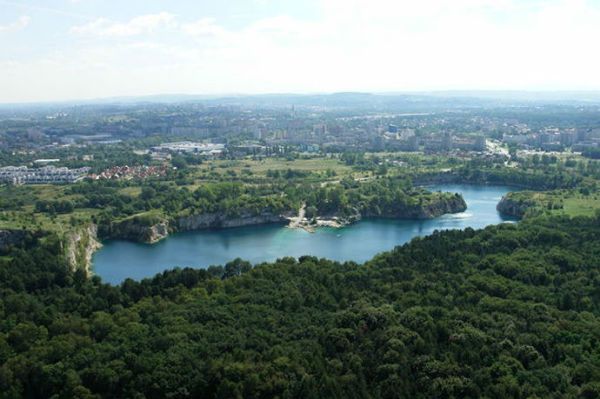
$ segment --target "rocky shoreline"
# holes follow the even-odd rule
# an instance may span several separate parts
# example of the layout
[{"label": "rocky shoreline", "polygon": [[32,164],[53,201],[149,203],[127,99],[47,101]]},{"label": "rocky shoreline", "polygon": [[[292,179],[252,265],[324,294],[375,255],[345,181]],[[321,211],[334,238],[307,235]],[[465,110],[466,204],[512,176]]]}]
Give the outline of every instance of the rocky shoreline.
[{"label": "rocky shoreline", "polygon": [[[422,204],[407,205],[394,213],[361,211],[357,209],[349,215],[323,215],[307,218],[303,206],[297,214],[290,212],[275,213],[270,211],[257,212],[244,209],[234,216],[221,213],[209,213],[177,217],[170,219],[156,214],[135,216],[121,221],[98,225],[91,223],[87,225],[74,228],[63,235],[62,244],[68,266],[73,270],[80,269],[84,270],[88,276],[92,274],[92,257],[95,251],[102,247],[102,240],[121,239],[144,243],[155,244],[175,232],[192,231],[196,230],[229,228],[279,223],[290,228],[300,228],[312,233],[319,227],[341,228],[361,220],[370,218],[407,219],[432,219],[448,213],[458,213],[466,210],[467,205],[462,196],[458,194],[440,196]],[[497,208],[501,213],[521,218],[532,205],[526,201],[512,199],[510,192],[498,203]],[[10,245],[21,245],[28,233],[23,230],[5,230],[0,230],[0,249]]]},{"label": "rocky shoreline", "polygon": [[450,197],[441,197],[436,200],[424,205],[415,205],[408,207],[399,214],[362,214],[358,211],[350,216],[332,215],[323,215],[308,219],[301,210],[296,216],[288,212],[278,214],[266,211],[259,213],[244,210],[235,216],[230,216],[220,213],[209,213],[197,215],[181,216],[170,220],[158,217],[136,217],[113,223],[108,226],[96,226],[94,223],[66,234],[64,241],[64,246],[68,263],[72,269],[83,268],[87,274],[91,275],[91,261],[93,253],[102,246],[101,241],[108,239],[122,239],[151,244],[158,242],[174,232],[193,231],[214,228],[229,228],[277,223],[286,224],[290,228],[301,228],[313,233],[319,227],[341,228],[365,218],[424,219],[431,219],[447,213],[457,213],[466,210],[466,204],[460,193]]},{"label": "rocky shoreline", "polygon": [[66,233],[62,245],[69,268],[73,271],[78,269],[82,269],[88,277],[92,274],[92,257],[95,252],[103,246],[98,238],[98,226],[92,223],[84,227],[78,228],[70,232]]},{"label": "rocky shoreline", "polygon": [[328,227],[339,228],[356,222],[364,218],[373,218],[378,217],[400,219],[431,219],[447,213],[457,213],[466,210],[466,204],[460,193],[455,195],[438,198],[426,204],[409,206],[397,213],[386,213],[378,214],[356,211],[350,215],[321,215],[311,218],[306,218],[303,205],[296,216],[290,212],[276,213],[265,211],[258,213],[247,210],[243,210],[233,216],[220,213],[209,213],[177,217],[172,219],[168,219],[154,216],[150,217],[135,217],[112,223],[108,226],[101,226],[98,236],[102,239],[122,239],[145,243],[155,243],[165,238],[171,233],[209,229],[229,228],[277,223],[286,224],[291,228],[302,228],[311,232],[320,227]]},{"label": "rocky shoreline", "polygon": [[425,205],[418,205],[410,206],[399,213],[386,213],[378,214],[366,212],[364,214],[357,210],[352,215],[336,215],[318,216],[310,219],[305,216],[304,209],[304,204],[299,211],[298,216],[288,218],[289,221],[288,228],[301,228],[309,232],[314,232],[317,227],[324,227],[341,228],[366,218],[409,219],[417,219],[422,220],[435,218],[450,213],[458,213],[467,210],[467,205],[463,198],[460,194],[456,194],[450,198],[440,198],[433,202]]},{"label": "rocky shoreline", "polygon": [[[96,225],[92,223],[85,226],[74,228],[63,235],[60,242],[66,264],[71,271],[80,269],[84,271],[87,276],[91,276],[92,257],[95,251],[103,246],[98,238],[98,229]],[[0,232],[0,251],[5,251],[11,246],[17,246],[26,245],[27,241],[44,236],[48,232],[33,232],[21,229],[2,229]]]},{"label": "rocky shoreline", "polygon": [[520,199],[513,199],[510,193],[502,197],[496,208],[500,213],[505,215],[519,218],[523,218],[528,210],[535,206],[535,203],[532,201]]},{"label": "rocky shoreline", "polygon": [[335,215],[327,216],[319,216],[312,218],[304,217],[303,208],[301,208],[298,215],[293,217],[287,218],[289,222],[287,226],[289,228],[300,228],[311,233],[315,232],[317,228],[322,227],[340,228],[351,224],[361,219],[360,213],[358,213],[349,217],[344,217]]},{"label": "rocky shoreline", "polygon": [[423,205],[415,205],[407,207],[401,214],[389,214],[385,213],[381,215],[365,215],[368,216],[375,216],[388,218],[407,219],[431,219],[450,213],[456,213],[463,212],[468,208],[463,196],[457,193],[449,198],[442,197],[433,202]]},{"label": "rocky shoreline", "polygon": [[189,231],[213,228],[227,228],[276,223],[282,223],[287,221],[290,215],[288,214],[277,214],[267,211],[262,212],[257,214],[249,211],[242,211],[239,215],[231,217],[221,213],[210,213],[180,217],[176,218],[174,222],[174,229],[177,231]]}]

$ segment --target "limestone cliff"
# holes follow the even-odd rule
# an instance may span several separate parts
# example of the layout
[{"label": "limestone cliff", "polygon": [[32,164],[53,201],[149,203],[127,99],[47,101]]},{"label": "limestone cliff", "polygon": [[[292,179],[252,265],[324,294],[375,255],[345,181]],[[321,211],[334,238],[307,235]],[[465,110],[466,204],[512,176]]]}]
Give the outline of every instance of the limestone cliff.
[{"label": "limestone cliff", "polygon": [[154,243],[159,241],[168,236],[169,232],[169,223],[166,221],[164,221],[151,226],[150,227],[147,233],[147,237],[146,242],[150,243]]},{"label": "limestone cliff", "polygon": [[63,245],[68,265],[73,270],[81,269],[85,271],[87,275],[91,275],[91,260],[94,252],[102,246],[98,239],[97,235],[98,231],[96,224],[90,224],[88,226],[77,228],[67,233],[64,238]]},{"label": "limestone cliff", "polygon": [[168,236],[169,232],[169,222],[161,218],[133,217],[122,221],[114,222],[101,228],[101,237],[104,239],[124,239],[138,242],[153,243],[157,242]]},{"label": "limestone cliff", "polygon": [[408,211],[409,218],[424,219],[430,219],[450,213],[457,213],[465,211],[467,209],[467,205],[462,195],[458,194],[451,197],[441,197],[427,204],[414,207]]},{"label": "limestone cliff", "polygon": [[536,206],[535,205],[534,201],[520,198],[519,199],[515,198],[510,193],[502,197],[501,201],[497,204],[497,210],[501,213],[505,215],[521,218],[525,216],[526,212]]},{"label": "limestone cliff", "polygon": [[226,228],[273,223],[281,223],[287,220],[283,215],[276,214],[269,212],[264,212],[257,214],[247,211],[242,211],[239,215],[234,217],[228,216],[222,213],[209,213],[180,217],[175,219],[175,226],[178,231],[186,231],[213,228]]},{"label": "limestone cliff", "polygon": [[378,217],[400,219],[430,219],[450,213],[458,213],[467,210],[467,205],[462,195],[458,194],[452,195],[446,195],[435,198],[424,204],[420,204],[408,205],[400,209],[392,211],[382,209],[379,213],[365,212],[362,217]]},{"label": "limestone cliff", "polygon": [[[190,231],[214,228],[228,228],[275,223],[287,223],[294,215],[283,213],[276,213],[265,210],[261,212],[250,210],[242,210],[235,215],[229,215],[223,212],[196,214],[175,217],[169,221],[158,215],[146,215],[136,216],[105,226],[101,226],[100,236],[104,239],[123,239],[140,242],[154,243],[168,236],[170,232],[181,231]],[[427,203],[409,206],[405,207],[401,212],[392,213],[388,212],[362,214],[358,210],[350,216],[339,216],[333,215],[331,219],[341,226],[359,220],[363,217],[385,217],[407,219],[428,219],[440,216],[444,214],[461,212],[466,209],[466,203],[460,194],[446,195],[431,199]],[[330,225],[326,217],[320,217],[325,225]]]},{"label": "limestone cliff", "polygon": [[168,236],[172,231],[186,231],[199,230],[213,228],[227,228],[285,222],[286,218],[282,215],[269,212],[256,213],[249,211],[242,211],[236,216],[229,216],[223,213],[208,213],[176,217],[170,221],[159,217],[134,217],[117,222],[114,222],[106,226],[102,226],[100,235],[104,239],[124,239],[138,242],[151,243],[157,242]]}]

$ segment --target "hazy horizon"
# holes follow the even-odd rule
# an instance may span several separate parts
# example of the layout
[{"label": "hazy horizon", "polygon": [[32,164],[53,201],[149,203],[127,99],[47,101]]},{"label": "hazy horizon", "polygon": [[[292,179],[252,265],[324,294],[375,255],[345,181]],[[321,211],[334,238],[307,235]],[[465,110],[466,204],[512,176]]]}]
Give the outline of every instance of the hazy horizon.
[{"label": "hazy horizon", "polygon": [[418,2],[383,0],[309,0],[304,2],[261,0],[232,0],[224,4],[183,0],[166,3],[156,0],[122,2],[93,0],[33,0],[22,2],[0,0],[0,41],[3,51],[0,55],[0,103],[72,102],[124,97],[167,96],[213,96],[285,94],[323,94],[341,92],[396,93],[479,92],[575,92],[592,93],[600,90],[600,54],[594,50],[594,39],[600,36],[600,0],[459,0],[455,1],[429,0]]},{"label": "hazy horizon", "polygon": [[238,99],[243,100],[266,100],[270,98],[296,99],[311,98],[317,98],[331,96],[348,95],[398,98],[402,97],[429,98],[433,100],[437,98],[457,99],[492,100],[512,102],[553,102],[589,102],[595,104],[600,103],[600,90],[579,91],[575,90],[542,90],[538,91],[528,90],[432,90],[428,91],[400,91],[378,92],[356,91],[322,92],[295,92],[235,93],[217,93],[213,94],[193,93],[159,93],[143,95],[128,95],[103,97],[75,98],[60,100],[50,100],[11,102],[0,101],[0,107],[24,107],[31,106],[115,104],[156,103],[198,102],[207,101],[215,102]]}]

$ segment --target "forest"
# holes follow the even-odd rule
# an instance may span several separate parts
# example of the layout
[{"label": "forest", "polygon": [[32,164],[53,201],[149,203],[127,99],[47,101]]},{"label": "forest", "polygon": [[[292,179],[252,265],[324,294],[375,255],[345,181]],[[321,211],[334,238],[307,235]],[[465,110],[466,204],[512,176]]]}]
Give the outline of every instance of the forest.
[{"label": "forest", "polygon": [[358,215],[368,217],[401,217],[413,214],[431,204],[452,201],[451,196],[428,192],[422,185],[450,182],[509,185],[518,188],[538,191],[563,190],[557,202],[573,199],[576,192],[597,193],[600,171],[599,162],[579,157],[536,156],[515,158],[520,167],[508,166],[496,160],[479,158],[464,161],[451,156],[400,154],[369,154],[347,152],[336,158],[321,157],[229,160],[205,162],[168,171],[166,176],[142,179],[87,180],[66,186],[0,186],[0,228],[63,231],[65,226],[77,226],[92,223],[108,226],[130,218],[143,218],[148,212],[166,221],[193,215],[216,213],[232,219],[237,215],[280,214],[295,214],[304,202],[308,216],[337,216],[351,221]]},{"label": "forest", "polygon": [[[596,161],[545,156],[522,160],[519,169],[480,159],[458,163],[454,158],[405,156],[375,157],[348,153],[339,160],[323,159],[225,161],[182,167],[164,179],[87,181],[67,186],[5,186],[0,190],[1,225],[27,233],[23,241],[0,252],[0,398],[95,398],[105,397],[162,398],[297,398],[471,398],[600,397],[600,271],[598,165]],[[71,269],[65,255],[64,230],[92,223],[98,224],[100,237],[112,222],[136,218],[152,224],[164,218],[215,212],[233,216],[242,212],[296,212],[304,202],[307,216],[330,215],[398,218],[410,209],[459,198],[453,193],[428,192],[427,184],[442,181],[510,185],[535,191],[520,191],[513,195],[536,211],[517,224],[505,224],[474,230],[438,232],[379,255],[364,264],[340,263],[308,256],[255,265],[240,259],[204,270],[178,268],[141,281],[127,280],[116,287],[80,269]]]},{"label": "forest", "polygon": [[219,180],[182,185],[172,180],[151,179],[142,182],[105,180],[95,181],[90,180],[63,187],[49,186],[40,187],[9,186],[0,187],[0,228],[3,220],[8,227],[34,230],[39,229],[43,219],[45,230],[62,231],[65,224],[75,225],[92,223],[106,227],[133,217],[141,220],[149,213],[160,219],[166,220],[193,215],[216,213],[231,218],[244,214],[296,214],[302,204],[306,204],[312,216],[337,215],[344,217],[360,214],[371,216],[406,217],[427,206],[447,203],[455,199],[455,193],[433,193],[424,188],[413,185],[409,176],[381,176],[359,180],[347,176],[335,181],[312,181],[301,171],[289,169],[284,176],[276,177],[273,171],[268,170],[267,175],[273,176],[270,181],[248,182]]},{"label": "forest", "polygon": [[138,398],[191,397],[224,398],[298,397],[362,398],[366,397],[459,398],[600,397],[600,271],[600,215],[592,218],[542,217],[475,230],[437,232],[377,256],[366,264],[339,263],[313,257],[287,258],[254,266],[240,259],[208,270],[176,269],[139,282],[127,280],[119,286],[104,285],[98,276],[87,279],[84,273],[66,268],[58,237],[52,234],[30,237],[19,247],[12,247],[0,256],[0,397],[61,398],[129,397]]}]

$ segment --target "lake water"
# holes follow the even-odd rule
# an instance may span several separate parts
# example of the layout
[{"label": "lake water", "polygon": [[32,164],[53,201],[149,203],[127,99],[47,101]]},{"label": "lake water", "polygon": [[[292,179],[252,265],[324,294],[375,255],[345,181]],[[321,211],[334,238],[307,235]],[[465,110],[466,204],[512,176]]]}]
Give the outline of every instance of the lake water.
[{"label": "lake water", "polygon": [[467,203],[467,210],[462,213],[445,215],[431,220],[390,220],[386,219],[366,220],[340,229],[320,228],[313,234],[300,229],[290,229],[280,225],[266,225],[216,230],[204,230],[174,234],[157,244],[144,244],[118,240],[109,241],[93,256],[93,270],[106,282],[117,284],[128,278],[139,279],[150,277],[164,270],[178,266],[185,267],[205,268],[211,265],[222,265],[238,257],[254,263],[273,260],[286,256],[312,255],[341,261],[350,260],[361,262],[371,259],[374,255],[410,241],[413,237],[431,234],[434,230],[476,228],[515,220],[500,215],[495,207],[503,195],[515,189],[504,186],[436,185],[428,189],[461,193]]}]

